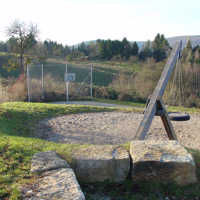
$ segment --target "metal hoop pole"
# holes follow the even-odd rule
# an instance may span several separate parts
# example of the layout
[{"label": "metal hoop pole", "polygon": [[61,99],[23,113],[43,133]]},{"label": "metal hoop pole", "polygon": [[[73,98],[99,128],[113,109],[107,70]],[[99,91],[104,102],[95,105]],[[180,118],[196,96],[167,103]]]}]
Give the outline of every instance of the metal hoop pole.
[{"label": "metal hoop pole", "polygon": [[[69,82],[67,80],[66,85],[66,103],[69,102]],[[67,65],[66,63],[66,75],[68,71]]]},{"label": "metal hoop pole", "polygon": [[28,102],[30,102],[30,89],[29,76],[29,66],[27,63],[27,92],[28,98]]},{"label": "metal hoop pole", "polygon": [[44,99],[44,67],[42,63],[42,99]]},{"label": "metal hoop pole", "polygon": [[90,95],[92,100],[93,96],[93,66],[91,63],[91,73],[90,71],[91,75],[90,78],[91,76],[90,81]]}]

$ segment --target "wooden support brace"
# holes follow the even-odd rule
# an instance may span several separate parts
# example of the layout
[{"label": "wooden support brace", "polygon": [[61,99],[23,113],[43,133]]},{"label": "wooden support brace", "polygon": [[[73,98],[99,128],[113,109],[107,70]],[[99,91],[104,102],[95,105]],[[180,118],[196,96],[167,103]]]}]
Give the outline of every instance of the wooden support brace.
[{"label": "wooden support brace", "polygon": [[149,129],[152,122],[154,116],[160,112],[161,113],[160,115],[166,131],[170,140],[177,140],[173,127],[168,116],[168,114],[161,100],[168,82],[177,60],[178,59],[180,58],[180,54],[182,46],[182,42],[180,40],[180,42],[176,44],[175,48],[173,49],[169,58],[166,64],[156,87],[148,102],[147,106],[144,113],[144,117],[140,124],[140,125],[136,133],[135,139],[138,140],[144,140],[145,137]]},{"label": "wooden support brace", "polygon": [[176,135],[172,124],[170,120],[167,112],[163,103],[162,104],[162,100],[158,100],[157,103],[157,110],[156,115],[160,116],[166,131],[169,139],[172,140],[177,140],[177,136]]}]

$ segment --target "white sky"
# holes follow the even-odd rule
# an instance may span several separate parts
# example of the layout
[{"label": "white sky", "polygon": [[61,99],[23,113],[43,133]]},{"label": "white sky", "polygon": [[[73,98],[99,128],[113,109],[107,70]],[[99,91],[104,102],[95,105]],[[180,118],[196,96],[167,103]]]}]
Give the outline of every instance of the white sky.
[{"label": "white sky", "polygon": [[200,35],[200,0],[17,0],[1,0],[0,25],[0,40],[6,40],[5,29],[16,19],[29,23],[31,22],[38,25],[40,31],[39,36],[40,40],[50,39],[61,43],[70,45],[80,43],[78,42],[100,39],[117,39],[121,40],[124,37],[131,41],[145,41],[149,39],[152,40],[157,33],[162,33],[167,37],[183,35]]}]

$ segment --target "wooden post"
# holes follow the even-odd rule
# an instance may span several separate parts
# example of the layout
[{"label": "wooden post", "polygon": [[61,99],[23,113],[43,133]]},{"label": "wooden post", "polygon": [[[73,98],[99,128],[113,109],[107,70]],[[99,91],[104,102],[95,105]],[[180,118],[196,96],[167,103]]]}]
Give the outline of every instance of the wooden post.
[{"label": "wooden post", "polygon": [[[140,125],[136,133],[135,139],[140,140],[144,140],[145,137],[149,129],[153,119],[157,111],[157,101],[161,101],[165,89],[170,78],[172,72],[176,63],[177,59],[179,58],[182,46],[182,41],[178,42],[175,47],[172,51],[169,58],[168,59],[157,85],[151,97],[144,113],[144,117],[140,124]],[[165,117],[164,118],[162,117],[164,124],[168,124],[164,122],[167,122],[168,120],[167,113],[165,113]],[[169,130],[170,131],[171,131],[170,127]],[[174,133],[170,134],[173,135],[173,134]],[[174,138],[176,138],[175,135]]]}]

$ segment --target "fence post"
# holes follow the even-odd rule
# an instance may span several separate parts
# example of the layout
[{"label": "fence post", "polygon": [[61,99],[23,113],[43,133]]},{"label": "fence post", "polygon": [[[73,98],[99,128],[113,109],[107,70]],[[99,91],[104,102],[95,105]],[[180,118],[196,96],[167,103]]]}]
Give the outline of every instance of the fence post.
[{"label": "fence post", "polygon": [[44,65],[42,63],[42,67],[41,65],[42,69],[41,73],[42,71],[42,99],[44,99]]},{"label": "fence post", "polygon": [[28,102],[30,102],[30,89],[29,76],[29,66],[27,63],[27,92],[28,98]]},{"label": "fence post", "polygon": [[[66,81],[66,103],[69,102],[69,83],[70,82]],[[66,75],[68,71],[67,65],[66,63]]]},{"label": "fence post", "polygon": [[90,74],[91,72],[90,79],[90,95],[92,100],[93,96],[93,66],[91,63],[91,69]]}]

